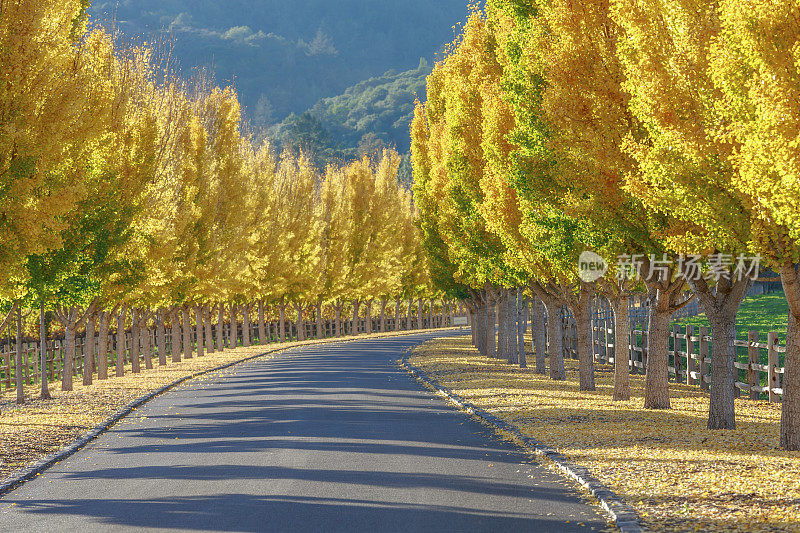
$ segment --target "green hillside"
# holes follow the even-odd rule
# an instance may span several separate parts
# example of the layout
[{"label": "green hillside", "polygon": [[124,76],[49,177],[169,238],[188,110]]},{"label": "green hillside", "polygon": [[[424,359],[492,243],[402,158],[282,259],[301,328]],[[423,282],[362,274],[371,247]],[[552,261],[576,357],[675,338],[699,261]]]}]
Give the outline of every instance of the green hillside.
[{"label": "green hillside", "polygon": [[312,150],[321,160],[339,159],[350,159],[355,156],[380,150],[384,146],[393,147],[404,153],[410,150],[409,128],[413,114],[415,98],[425,99],[425,89],[426,77],[431,73],[431,65],[423,58],[417,68],[401,73],[390,71],[381,76],[369,79],[349,88],[341,95],[321,100],[305,113],[300,115],[293,114],[280,124],[270,130],[270,136],[278,141],[280,145]]}]

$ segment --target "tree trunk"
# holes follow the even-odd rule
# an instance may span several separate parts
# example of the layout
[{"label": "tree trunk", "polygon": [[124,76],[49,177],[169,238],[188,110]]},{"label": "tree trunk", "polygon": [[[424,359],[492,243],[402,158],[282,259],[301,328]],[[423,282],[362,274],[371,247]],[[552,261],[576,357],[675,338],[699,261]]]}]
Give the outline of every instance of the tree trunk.
[{"label": "tree trunk", "polygon": [[243,318],[242,331],[242,339],[243,347],[251,347],[250,331],[251,327],[250,316],[250,309],[249,304],[245,304],[241,306],[242,318]]},{"label": "tree trunk", "polygon": [[790,451],[800,451],[800,315],[795,314],[793,309],[789,317],[783,386],[780,443],[782,449]]},{"label": "tree trunk", "polygon": [[316,336],[318,340],[324,338],[324,332],[322,312],[322,302],[319,298],[316,304]]},{"label": "tree trunk", "polygon": [[16,395],[16,403],[20,405],[25,403],[24,385],[23,376],[23,348],[22,337],[23,333],[22,320],[22,310],[21,305],[17,304],[16,309],[16,327],[15,350],[15,373]]},{"label": "tree trunk", "polygon": [[216,332],[216,338],[217,348],[220,352],[224,352],[225,348],[224,337],[224,304],[220,303],[218,306],[218,322]]},{"label": "tree trunk", "polygon": [[579,297],[575,299],[571,308],[576,324],[577,331],[579,370],[579,387],[581,391],[596,391],[594,356],[591,341],[591,305],[594,295],[594,291],[590,284],[581,281]]},{"label": "tree trunk", "polygon": [[229,333],[227,346],[231,349],[236,349],[238,346],[238,316],[236,303],[229,306],[230,322]]},{"label": "tree trunk", "polygon": [[132,321],[132,344],[130,352],[132,365],[132,373],[137,374],[141,372],[140,361],[140,312],[135,309],[131,309]]},{"label": "tree trunk", "polygon": [[87,317],[85,338],[84,343],[83,385],[88,386],[92,384],[93,379],[95,352],[96,315],[93,313]]},{"label": "tree trunk", "polygon": [[548,353],[550,360],[550,378],[557,381],[562,381],[566,379],[566,375],[563,357],[563,340],[561,319],[560,314],[562,306],[561,301],[553,297],[542,298],[547,314],[547,329]]},{"label": "tree trunk", "polygon": [[781,267],[780,272],[790,311],[788,320],[787,339],[785,358],[785,368],[783,378],[783,387],[781,421],[780,446],[785,450],[794,451],[800,451],[800,279],[798,275],[797,265],[786,263]]},{"label": "tree trunk", "polygon": [[188,307],[183,307],[181,310],[183,329],[182,327],[183,335],[183,358],[187,360],[193,358],[192,339],[192,327]]},{"label": "tree trunk", "polygon": [[211,314],[209,307],[206,305],[201,306],[201,312],[203,317],[205,336],[205,345],[206,353],[210,355],[216,352],[214,345],[212,329]]},{"label": "tree trunk", "polygon": [[497,331],[497,352],[496,357],[507,360],[509,360],[507,336],[507,318],[508,310],[506,289],[502,289],[498,290],[497,321],[498,326]]},{"label": "tree trunk", "polygon": [[545,336],[546,324],[545,308],[543,303],[537,299],[532,301],[531,308],[531,317],[532,339],[535,351],[535,355],[536,373],[544,375],[547,374],[546,360],[546,340]]},{"label": "tree trunk", "polygon": [[201,305],[195,305],[194,310],[196,322],[195,329],[196,349],[198,357],[202,357],[205,355],[204,342],[204,319]]},{"label": "tree trunk", "polygon": [[351,331],[351,335],[358,335],[359,333],[358,320],[359,322],[360,300],[353,300],[352,304],[353,306],[353,325]]},{"label": "tree trunk", "polygon": [[380,323],[380,332],[385,334],[386,330],[386,318],[385,313],[388,302],[385,298],[381,300]]},{"label": "tree trunk", "polygon": [[709,320],[714,341],[711,348],[711,379],[708,429],[735,429],[735,385],[736,377],[734,363],[736,358],[734,341],[736,337],[735,318],[737,314],[721,313],[716,316],[711,315],[704,309]]},{"label": "tree trunk", "polygon": [[418,320],[417,329],[425,329],[424,310],[424,300],[420,298],[417,303],[417,314]]},{"label": "tree trunk", "polygon": [[154,345],[152,331],[148,326],[148,321],[150,320],[145,320],[143,324],[144,326],[143,334],[145,335],[145,367],[148,371],[153,369],[153,351]]},{"label": "tree trunk", "polygon": [[116,377],[122,377],[125,375],[124,364],[126,349],[126,328],[125,326],[127,310],[124,306],[120,310],[117,319],[117,333],[116,368]]},{"label": "tree trunk", "polygon": [[496,343],[497,339],[496,332],[496,303],[493,297],[489,294],[487,305],[486,337],[486,346],[485,350],[488,357],[497,358],[497,347]]},{"label": "tree trunk", "polygon": [[335,333],[336,337],[342,337],[342,327],[341,315],[342,307],[338,302],[335,308]]},{"label": "tree trunk", "polygon": [[304,325],[303,310],[302,306],[296,306],[297,316],[297,322],[296,326],[297,332],[297,341],[305,341],[304,329]]},{"label": "tree trunk", "polygon": [[52,399],[51,395],[49,391],[47,369],[47,336],[44,303],[43,301],[40,306],[40,380],[40,389],[41,399]]},{"label": "tree trunk", "polygon": [[709,320],[714,340],[712,344],[710,401],[709,408],[708,429],[735,429],[735,390],[736,372],[734,365],[736,358],[736,349],[734,343],[736,335],[735,323],[738,310],[742,302],[752,287],[754,281],[747,277],[734,281],[722,277],[717,281],[715,289],[710,288],[705,279],[689,280],[689,284]]},{"label": "tree trunk", "polygon": [[372,334],[372,308],[373,300],[369,300],[366,306],[365,329],[366,334]]},{"label": "tree trunk", "polygon": [[644,408],[649,409],[670,409],[668,362],[668,343],[672,311],[666,308],[665,296],[661,298],[659,290],[654,302],[650,306],[648,333]]},{"label": "tree trunk", "polygon": [[528,301],[524,296],[521,289],[517,289],[518,307],[518,326],[517,330],[518,340],[519,366],[522,368],[527,368],[526,346],[525,345],[524,334],[527,329],[528,311]]},{"label": "tree trunk", "polygon": [[165,316],[165,311],[161,309],[157,312],[156,330],[157,346],[159,362],[159,366],[167,366],[166,345]]},{"label": "tree trunk", "polygon": [[280,342],[282,343],[286,342],[286,326],[285,315],[286,303],[281,302],[279,306],[279,334]]},{"label": "tree trunk", "polygon": [[64,321],[65,331],[61,391],[73,391],[73,386],[74,360],[75,354],[75,327],[74,318],[75,310],[69,309],[67,316],[67,320]]},{"label": "tree trunk", "polygon": [[108,346],[110,321],[112,317],[110,312],[104,311],[100,313],[99,323],[98,348],[98,380],[108,380]]},{"label": "tree trunk", "polygon": [[401,331],[401,300],[397,299],[395,303],[395,324],[394,331]]},{"label": "tree trunk", "polygon": [[265,319],[264,304],[263,300],[259,300],[258,305],[258,315],[259,337],[259,344],[262,345],[266,344],[266,330]]},{"label": "tree trunk", "polygon": [[478,346],[477,336],[475,314],[473,307],[467,310],[468,325],[469,325],[471,336],[471,342],[473,346],[477,348]]},{"label": "tree trunk", "polygon": [[476,311],[476,317],[477,329],[476,327],[477,346],[479,353],[484,357],[489,357],[488,346],[488,332],[487,328],[488,320],[488,306],[485,300],[481,300],[478,304]]},{"label": "tree trunk", "polygon": [[179,315],[179,310],[175,306],[172,310],[170,315],[171,319],[171,336],[172,338],[171,347],[172,363],[181,363],[181,331]]},{"label": "tree trunk", "polygon": [[507,332],[506,336],[508,345],[508,360],[509,364],[519,364],[519,358],[517,332],[519,321],[518,312],[517,293],[516,289],[507,290]]},{"label": "tree trunk", "polygon": [[630,379],[629,352],[630,338],[629,315],[630,297],[626,295],[615,298],[611,301],[614,315],[614,386],[613,401],[626,401],[630,400]]}]

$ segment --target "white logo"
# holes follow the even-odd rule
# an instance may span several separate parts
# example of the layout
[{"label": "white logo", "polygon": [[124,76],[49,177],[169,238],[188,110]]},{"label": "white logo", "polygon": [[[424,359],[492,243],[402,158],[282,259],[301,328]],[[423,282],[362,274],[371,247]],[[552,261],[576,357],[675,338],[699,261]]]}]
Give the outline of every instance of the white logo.
[{"label": "white logo", "polygon": [[594,282],[602,277],[607,273],[609,266],[603,257],[591,251],[584,251],[579,258],[579,276],[582,281],[589,283]]}]

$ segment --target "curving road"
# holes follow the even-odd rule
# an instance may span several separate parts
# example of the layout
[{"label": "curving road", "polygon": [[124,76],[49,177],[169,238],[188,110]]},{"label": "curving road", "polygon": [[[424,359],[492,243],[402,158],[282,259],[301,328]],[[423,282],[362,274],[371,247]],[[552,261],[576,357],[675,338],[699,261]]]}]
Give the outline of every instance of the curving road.
[{"label": "curving road", "polygon": [[572,485],[529,459],[518,448],[494,438],[492,432],[427,391],[392,363],[408,348],[442,332],[291,349],[270,359],[258,359],[189,383],[146,404],[82,450],[0,500],[0,531],[23,531],[130,531],[148,529],[171,531],[231,531],[320,532],[585,531],[605,529],[606,523],[596,509],[582,502]]}]

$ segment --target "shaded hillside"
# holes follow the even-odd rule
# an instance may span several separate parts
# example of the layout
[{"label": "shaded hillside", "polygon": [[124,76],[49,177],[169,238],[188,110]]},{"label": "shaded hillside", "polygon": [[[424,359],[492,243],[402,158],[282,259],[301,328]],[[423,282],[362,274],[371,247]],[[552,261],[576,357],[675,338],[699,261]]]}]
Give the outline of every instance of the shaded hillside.
[{"label": "shaded hillside", "polygon": [[174,52],[185,72],[197,66],[212,66],[219,83],[234,82],[251,118],[262,124],[280,122],[292,112],[301,113],[322,98],[342,94],[349,86],[392,69],[400,71],[416,68],[420,57],[433,58],[436,51],[453,38],[453,26],[466,17],[464,0],[308,0],[288,2],[284,0],[228,0],[224,2],[205,0],[98,0],[93,3],[91,14],[95,22],[115,17],[121,30],[128,35],[151,39],[161,30],[170,32],[174,41]]}]

